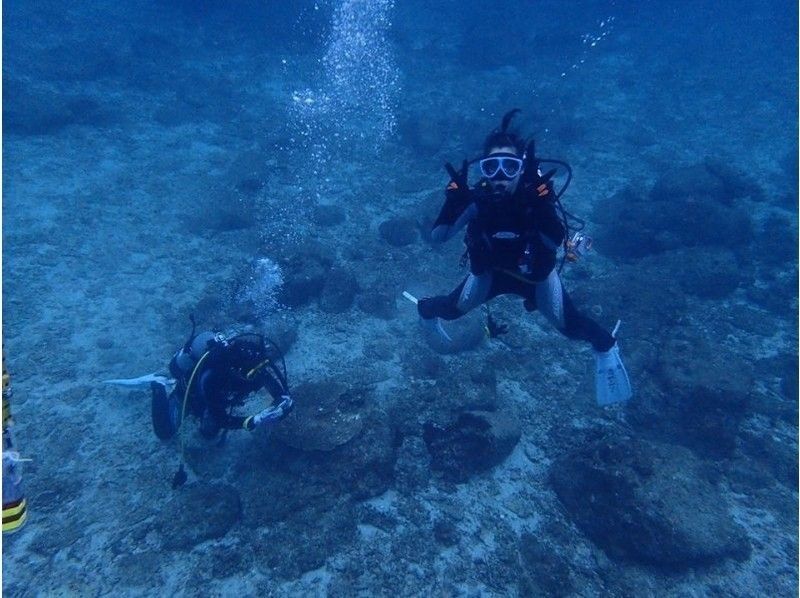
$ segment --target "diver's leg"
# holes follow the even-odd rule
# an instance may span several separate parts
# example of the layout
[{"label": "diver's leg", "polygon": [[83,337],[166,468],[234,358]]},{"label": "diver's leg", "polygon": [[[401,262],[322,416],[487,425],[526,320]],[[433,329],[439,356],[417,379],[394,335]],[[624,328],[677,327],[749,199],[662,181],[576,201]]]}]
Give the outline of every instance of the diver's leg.
[{"label": "diver's leg", "polygon": [[[615,343],[615,339],[610,333],[590,318],[582,314],[577,310],[563,287],[557,273],[554,269],[546,279],[535,286],[535,305],[548,319],[557,328],[566,336],[571,339],[588,341],[597,352],[607,352]],[[525,307],[531,308],[530,301]]]},{"label": "diver's leg", "polygon": [[593,320],[578,312],[568,295],[563,289],[557,273],[553,270],[546,280],[536,285],[535,291],[530,298],[526,300],[526,308],[531,309],[538,308],[568,338],[587,341],[592,345],[595,355],[596,400],[599,405],[604,406],[627,401],[632,397],[632,387],[619,353],[619,348],[613,335],[604,329]]},{"label": "diver's leg", "polygon": [[[218,376],[211,370],[205,370],[201,375],[198,384],[198,398],[202,405],[202,414],[200,418],[200,430],[202,435],[208,439],[212,439],[216,437],[221,427],[220,410],[220,399],[218,389]],[[221,413],[224,414],[224,406]]]},{"label": "diver's leg", "polygon": [[420,299],[418,303],[418,313],[423,320],[431,320],[438,318],[445,320],[454,320],[459,318],[486,301],[489,296],[492,285],[492,273],[487,273],[477,276],[470,273],[450,294]]},{"label": "diver's leg", "polygon": [[596,402],[601,406],[624,402],[632,398],[632,387],[626,370],[621,359],[619,349],[615,337],[594,321],[577,311],[567,293],[563,289],[557,274],[554,270],[546,280],[537,285],[534,298],[537,306],[560,331],[568,338],[587,341],[592,344],[595,355]]}]

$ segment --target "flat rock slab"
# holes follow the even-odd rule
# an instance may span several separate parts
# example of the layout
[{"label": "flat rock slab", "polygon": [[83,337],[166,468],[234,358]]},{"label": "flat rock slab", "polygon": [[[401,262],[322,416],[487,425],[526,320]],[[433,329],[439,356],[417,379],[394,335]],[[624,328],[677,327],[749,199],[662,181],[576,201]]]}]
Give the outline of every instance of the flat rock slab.
[{"label": "flat rock slab", "polygon": [[296,387],[293,394],[296,399],[293,411],[275,429],[275,437],[286,446],[305,451],[330,451],[348,442],[363,429],[363,415],[350,407],[351,392],[343,385],[332,381],[304,383]]},{"label": "flat rock slab", "polygon": [[653,443],[623,435],[609,434],[588,440],[571,453],[557,460],[550,470],[550,480],[566,511],[580,529],[612,558],[671,568],[680,568],[712,564],[727,558],[744,559],[750,555],[750,543],[743,529],[733,521],[717,488],[707,481],[700,464],[688,449]]}]

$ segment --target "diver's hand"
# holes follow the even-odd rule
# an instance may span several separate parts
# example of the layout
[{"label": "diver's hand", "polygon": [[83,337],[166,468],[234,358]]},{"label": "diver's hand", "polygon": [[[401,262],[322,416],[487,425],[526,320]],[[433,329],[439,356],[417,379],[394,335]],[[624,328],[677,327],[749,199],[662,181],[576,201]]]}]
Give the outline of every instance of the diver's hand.
[{"label": "diver's hand", "polygon": [[246,419],[244,423],[244,428],[249,431],[253,431],[256,428],[262,425],[279,421],[289,413],[293,407],[293,401],[289,395],[282,395],[281,400],[278,404],[265,408],[260,412]]},{"label": "diver's hand", "polygon": [[458,171],[448,162],[444,165],[450,177],[450,181],[446,188],[446,196],[448,201],[455,200],[460,203],[469,199],[468,173],[469,161],[463,160],[461,169]]},{"label": "diver's hand", "polygon": [[449,226],[453,225],[459,217],[467,208],[472,200],[472,195],[469,188],[467,179],[468,161],[464,160],[460,171],[456,171],[450,163],[446,163],[445,167],[450,175],[451,179],[447,186],[445,193],[446,198],[438,216],[433,225],[434,229],[442,225]]},{"label": "diver's hand", "polygon": [[532,138],[527,145],[525,150],[523,166],[524,170],[523,177],[532,182],[538,177],[539,161],[535,155],[535,142]]}]

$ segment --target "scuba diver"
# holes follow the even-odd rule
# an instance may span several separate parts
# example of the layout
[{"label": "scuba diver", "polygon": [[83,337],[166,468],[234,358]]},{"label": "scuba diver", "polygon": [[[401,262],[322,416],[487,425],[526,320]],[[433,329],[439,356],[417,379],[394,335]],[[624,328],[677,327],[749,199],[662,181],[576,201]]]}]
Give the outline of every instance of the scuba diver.
[{"label": "scuba diver", "polygon": [[12,430],[13,426],[10,403],[12,396],[10,376],[6,368],[5,355],[3,351],[2,362],[2,409],[3,415],[2,432],[3,442],[2,465],[2,531],[10,533],[18,530],[25,522],[27,518],[27,504],[21,481],[21,462],[30,460],[22,458],[15,449],[14,439]]},{"label": "scuba diver", "polygon": [[[176,352],[169,363],[169,370],[174,379],[174,387],[168,395],[168,383],[172,381],[155,377],[150,380],[152,395],[152,420],[155,433],[162,440],[173,438],[188,411],[200,420],[200,431],[205,438],[212,439],[232,429],[242,429],[250,431],[283,418],[291,411],[293,404],[289,391],[285,363],[282,353],[274,343],[261,335],[250,333],[240,334],[227,338],[221,334],[205,331],[195,335],[195,323],[192,317],[192,332],[183,347]],[[269,406],[250,416],[233,415],[233,410],[243,404],[249,395],[265,388],[272,400]]]},{"label": "scuba diver", "polygon": [[[562,285],[556,265],[558,248],[563,244],[565,249],[564,259],[575,260],[592,240],[579,234],[568,239],[569,217],[577,219],[563,209],[559,200],[571,179],[571,167],[562,161],[536,158],[533,139],[528,144],[518,133],[509,131],[509,125],[519,108],[504,114],[501,125],[485,138],[482,159],[477,160],[482,177],[475,187],[469,188],[468,171],[471,162],[465,159],[459,172],[450,163],[446,164],[450,179],[445,192],[445,202],[432,228],[431,238],[434,243],[444,243],[465,227],[466,257],[469,261],[469,275],[448,295],[423,298],[418,301],[406,294],[417,306],[424,328],[447,343],[450,339],[441,325],[441,320],[454,320],[499,295],[512,294],[521,297],[526,311],[540,310],[567,338],[589,342],[596,356],[596,396],[598,404],[605,405],[626,401],[632,396],[630,381],[621,360],[615,336],[619,323],[613,332],[609,332],[577,310]],[[551,181],[558,168],[542,174],[540,167],[544,162],[565,166],[570,176],[557,194]],[[489,318],[489,334],[505,332]]]}]

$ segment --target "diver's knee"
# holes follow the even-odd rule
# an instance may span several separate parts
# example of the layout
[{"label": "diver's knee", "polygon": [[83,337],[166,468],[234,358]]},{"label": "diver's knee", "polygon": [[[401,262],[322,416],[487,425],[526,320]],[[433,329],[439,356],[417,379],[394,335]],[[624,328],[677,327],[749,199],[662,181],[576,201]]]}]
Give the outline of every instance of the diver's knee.
[{"label": "diver's knee", "polygon": [[488,297],[492,282],[492,278],[490,273],[479,275],[471,275],[467,278],[455,304],[462,313],[466,313],[484,303]]}]

